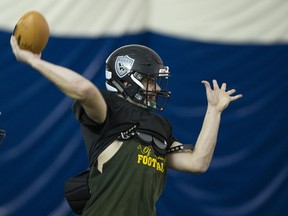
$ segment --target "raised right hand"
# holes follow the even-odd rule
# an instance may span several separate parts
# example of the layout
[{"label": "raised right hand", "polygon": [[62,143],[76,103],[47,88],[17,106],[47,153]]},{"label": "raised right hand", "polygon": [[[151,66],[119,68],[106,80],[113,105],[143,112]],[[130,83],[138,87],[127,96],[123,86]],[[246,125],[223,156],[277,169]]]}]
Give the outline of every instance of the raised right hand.
[{"label": "raised right hand", "polygon": [[41,53],[39,54],[35,54],[29,51],[21,49],[18,44],[16,39],[15,36],[12,35],[10,39],[10,42],[12,50],[17,60],[26,64],[30,64],[31,60],[35,59],[36,58],[40,59],[41,57]]}]

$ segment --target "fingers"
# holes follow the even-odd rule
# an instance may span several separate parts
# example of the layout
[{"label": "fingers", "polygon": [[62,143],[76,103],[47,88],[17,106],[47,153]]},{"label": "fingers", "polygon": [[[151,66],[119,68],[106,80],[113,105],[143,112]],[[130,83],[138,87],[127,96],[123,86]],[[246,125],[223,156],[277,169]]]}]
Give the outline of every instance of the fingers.
[{"label": "fingers", "polygon": [[[215,79],[212,81],[214,90],[217,89],[219,89],[219,87],[217,82]],[[208,81],[204,80],[202,82],[205,86],[207,88],[211,89],[210,83]],[[226,88],[226,83],[223,83],[221,87],[221,90],[222,88],[225,92]]]},{"label": "fingers", "polygon": [[232,89],[226,92],[228,93],[226,94],[231,95],[237,91],[234,89]]},{"label": "fingers", "polygon": [[213,81],[213,86],[214,90],[217,89],[219,89],[219,87],[217,82],[214,78],[213,80],[212,83]]},{"label": "fingers", "polygon": [[232,102],[233,101],[234,101],[242,97],[244,96],[241,94],[239,94],[235,96],[230,96],[236,92],[236,90],[234,89],[230,89],[232,90],[227,91],[227,93],[230,97]]},{"label": "fingers", "polygon": [[36,59],[40,59],[41,57],[41,53],[39,54],[35,54],[30,51],[26,50],[20,48],[16,39],[15,36],[12,35],[10,39],[10,42],[13,53],[17,60],[24,63],[29,64],[29,61],[38,58]]},{"label": "fingers", "polygon": [[12,46],[15,40],[16,40],[14,35],[13,34],[10,38],[10,43]]},{"label": "fingers", "polygon": [[[219,86],[216,80],[214,78],[213,81],[212,80],[214,90],[217,89],[219,89]],[[208,87],[211,88],[210,83],[208,81],[204,80],[202,82],[205,86],[207,89]],[[226,85],[227,87],[226,83],[223,83],[221,86],[221,90],[227,91],[226,90]]]},{"label": "fingers", "polygon": [[12,35],[10,39],[10,44],[13,52],[17,60],[18,60],[17,53],[17,52],[19,48],[19,47],[16,40],[15,36]]},{"label": "fingers", "polygon": [[[231,100],[236,100],[244,96],[241,94],[237,94],[239,95],[233,96],[232,97],[230,96],[236,92],[236,91],[237,90],[233,89],[226,91],[227,87],[227,84],[226,83],[222,83],[220,90],[225,91],[231,98]],[[215,79],[212,81],[214,90],[220,89],[219,88],[219,87],[218,83]],[[205,85],[206,89],[211,89],[210,83],[208,81],[204,80],[202,81],[201,82]]]},{"label": "fingers", "polygon": [[15,55],[15,52],[19,50],[20,49],[16,39],[15,36],[12,35],[10,39],[10,44]]},{"label": "fingers", "polygon": [[208,81],[204,80],[200,82],[204,84],[206,88],[211,88],[210,85],[210,83]]},{"label": "fingers", "polygon": [[17,41],[15,37],[15,36],[12,35],[10,39],[10,43],[13,48],[18,47]]},{"label": "fingers", "polygon": [[[236,90],[234,89],[232,89],[226,92],[230,97],[230,100],[233,101],[234,101],[242,97],[244,96],[241,94],[239,94],[234,96],[230,96],[236,92]],[[226,83],[223,83],[221,87],[222,90],[226,91]]]},{"label": "fingers", "polygon": [[235,96],[230,96],[231,101],[234,101],[244,96],[241,94],[239,94]]},{"label": "fingers", "polygon": [[12,48],[13,51],[14,49],[14,45],[15,47],[14,43],[15,41],[15,37],[12,35],[10,39],[10,44]]},{"label": "fingers", "polygon": [[221,86],[221,90],[226,91],[227,84],[225,83],[224,82]]}]

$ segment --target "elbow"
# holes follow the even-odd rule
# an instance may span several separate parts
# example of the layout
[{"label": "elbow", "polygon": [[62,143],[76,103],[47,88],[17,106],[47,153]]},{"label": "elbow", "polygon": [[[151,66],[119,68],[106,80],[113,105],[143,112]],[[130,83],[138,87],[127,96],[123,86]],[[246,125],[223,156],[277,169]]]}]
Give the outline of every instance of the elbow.
[{"label": "elbow", "polygon": [[97,88],[92,82],[88,81],[80,83],[75,92],[76,95],[75,98],[83,107],[88,117],[97,123],[101,124],[105,121],[107,108],[106,103],[100,92]]},{"label": "elbow", "polygon": [[91,95],[95,90],[95,88],[93,84],[89,82],[80,82],[75,85],[75,99],[80,102],[82,102],[86,100],[87,100],[88,97],[89,99],[89,95]]},{"label": "elbow", "polygon": [[204,165],[199,168],[199,173],[202,174],[206,173],[209,167],[209,165]]},{"label": "elbow", "polygon": [[195,168],[194,173],[202,174],[206,173],[209,167],[210,166],[203,165],[201,166],[199,166]]},{"label": "elbow", "polygon": [[194,153],[193,162],[190,164],[193,164],[193,167],[196,172],[201,174],[202,173],[206,173],[210,166],[211,161],[212,157],[211,154],[200,154],[194,151]]},{"label": "elbow", "polygon": [[210,163],[204,162],[200,162],[192,165],[194,166],[190,168],[192,169],[189,170],[189,172],[200,174],[202,174],[206,173],[209,167]]}]

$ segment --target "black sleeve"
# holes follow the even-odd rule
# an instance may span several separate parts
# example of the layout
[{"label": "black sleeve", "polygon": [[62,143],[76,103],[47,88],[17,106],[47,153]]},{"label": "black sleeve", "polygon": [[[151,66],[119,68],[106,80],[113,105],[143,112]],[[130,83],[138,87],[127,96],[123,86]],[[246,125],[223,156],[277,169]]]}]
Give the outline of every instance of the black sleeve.
[{"label": "black sleeve", "polygon": [[72,110],[76,119],[83,125],[90,127],[99,128],[102,124],[97,123],[91,119],[89,118],[84,109],[78,101],[74,101],[73,105],[72,106]]},{"label": "black sleeve", "polygon": [[[79,102],[75,101],[72,106],[72,110],[76,119],[77,119],[80,124],[81,131],[84,141],[86,149],[88,159],[90,161],[91,153],[91,149],[93,145],[95,145],[98,141],[99,140],[101,131],[102,125],[98,124],[89,118],[86,113],[84,109]],[[93,164],[91,163],[93,162],[89,162],[89,164]]]}]

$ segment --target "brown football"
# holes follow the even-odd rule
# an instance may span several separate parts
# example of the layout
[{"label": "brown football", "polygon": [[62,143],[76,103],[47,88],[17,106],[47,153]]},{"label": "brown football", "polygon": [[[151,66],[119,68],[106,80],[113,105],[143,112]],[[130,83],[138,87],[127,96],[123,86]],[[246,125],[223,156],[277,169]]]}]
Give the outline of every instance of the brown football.
[{"label": "brown football", "polygon": [[28,50],[36,54],[37,54],[41,53],[47,44],[49,37],[49,26],[44,16],[40,13],[36,11],[30,11],[26,13],[19,19],[19,20],[15,26],[13,33],[14,37],[15,36],[19,46],[22,49]]}]

